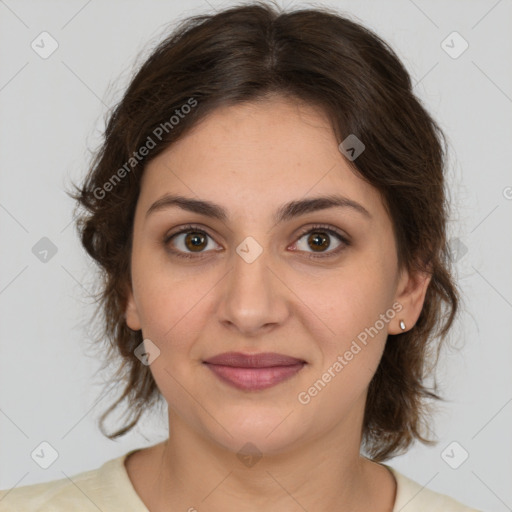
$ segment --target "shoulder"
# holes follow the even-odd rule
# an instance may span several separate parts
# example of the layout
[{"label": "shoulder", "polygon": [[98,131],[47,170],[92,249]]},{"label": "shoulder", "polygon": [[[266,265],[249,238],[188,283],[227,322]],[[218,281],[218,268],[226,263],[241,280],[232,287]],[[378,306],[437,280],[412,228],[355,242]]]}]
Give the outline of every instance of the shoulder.
[{"label": "shoulder", "polygon": [[79,510],[83,512],[103,510],[129,512],[147,512],[146,508],[136,493],[128,477],[124,464],[128,453],[117,458],[107,461],[99,468],[83,472],[70,477],[41,483],[0,490],[0,512],[62,512],[72,510]]},{"label": "shoulder", "polygon": [[410,479],[393,468],[389,466],[385,465],[393,474],[397,482],[397,490],[393,512],[430,512],[433,510],[437,510],[445,512],[481,512],[459,502],[451,497],[431,490]]}]

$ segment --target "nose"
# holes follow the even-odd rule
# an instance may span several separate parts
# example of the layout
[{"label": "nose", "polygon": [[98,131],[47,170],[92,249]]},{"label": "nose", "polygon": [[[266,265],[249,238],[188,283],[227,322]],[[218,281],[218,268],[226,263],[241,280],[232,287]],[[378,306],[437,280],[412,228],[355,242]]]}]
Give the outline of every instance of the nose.
[{"label": "nose", "polygon": [[220,291],[221,297],[218,310],[219,320],[226,327],[240,334],[251,337],[276,328],[284,323],[289,314],[289,302],[286,295],[289,291],[279,278],[276,262],[272,260],[271,254],[252,239],[248,244],[239,244],[237,251],[233,251],[230,262],[231,268],[224,281],[224,287]]}]

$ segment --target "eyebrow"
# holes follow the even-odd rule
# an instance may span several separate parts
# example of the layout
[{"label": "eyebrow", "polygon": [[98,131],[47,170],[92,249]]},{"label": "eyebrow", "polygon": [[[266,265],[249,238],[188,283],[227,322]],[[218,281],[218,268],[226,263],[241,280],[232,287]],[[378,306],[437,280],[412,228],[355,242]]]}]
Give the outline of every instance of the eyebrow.
[{"label": "eyebrow", "polygon": [[[274,213],[274,223],[276,224],[313,212],[330,208],[349,208],[361,214],[370,220],[372,217],[368,210],[359,203],[341,195],[329,195],[292,201],[284,204]],[[223,222],[227,222],[229,218],[227,211],[221,206],[209,201],[190,198],[178,195],[166,194],[152,204],[146,212],[146,218],[152,213],[172,207],[178,207],[184,210],[206,216]]]}]

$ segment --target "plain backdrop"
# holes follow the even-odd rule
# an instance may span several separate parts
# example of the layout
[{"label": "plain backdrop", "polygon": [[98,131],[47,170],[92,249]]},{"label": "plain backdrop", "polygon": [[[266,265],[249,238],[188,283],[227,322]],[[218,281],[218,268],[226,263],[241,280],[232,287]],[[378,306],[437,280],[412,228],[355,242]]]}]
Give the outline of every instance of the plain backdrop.
[{"label": "plain backdrop", "polygon": [[[145,418],[134,431],[115,443],[102,436],[97,425],[98,417],[116,395],[102,395],[105,376],[95,374],[102,361],[88,355],[90,340],[86,328],[94,308],[86,298],[94,278],[94,267],[81,247],[72,220],[73,203],[64,191],[86,173],[91,151],[100,143],[106,111],[118,101],[136,64],[181,19],[189,15],[215,12],[234,3],[213,1],[28,1],[0,0],[0,228],[0,489],[61,478],[91,469],[134,448],[157,443],[167,437],[166,413]],[[316,3],[332,6],[377,32],[396,50],[414,79],[415,91],[445,131],[450,142],[449,183],[455,210],[450,226],[451,246],[464,299],[463,310],[450,339],[454,348],[444,352],[437,376],[447,399],[433,419],[439,442],[434,446],[415,445],[408,454],[387,462],[411,478],[479,509],[498,512],[512,510],[512,342],[512,126],[512,3],[508,0],[493,1],[397,0],[383,2],[341,0]],[[30,456],[45,441],[59,454],[53,465],[43,470]],[[40,56],[54,44],[59,46],[47,59]],[[43,246],[49,251],[44,262],[38,250]],[[302,2],[279,3],[288,6],[313,5]]]}]

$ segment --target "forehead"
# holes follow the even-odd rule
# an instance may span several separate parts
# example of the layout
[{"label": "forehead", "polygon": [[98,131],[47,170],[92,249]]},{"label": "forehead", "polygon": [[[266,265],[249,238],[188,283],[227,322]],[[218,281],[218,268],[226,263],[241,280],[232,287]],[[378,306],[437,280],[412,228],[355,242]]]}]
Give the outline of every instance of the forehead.
[{"label": "forehead", "polygon": [[144,172],[140,198],[142,202],[154,201],[165,192],[170,192],[193,196],[234,207],[245,205],[254,208],[273,208],[275,204],[310,196],[340,193],[362,203],[378,215],[382,206],[379,192],[356,174],[338,149],[339,144],[325,114],[321,109],[290,98],[272,97],[263,101],[251,102],[218,108],[198,123],[185,135],[148,164]]}]

